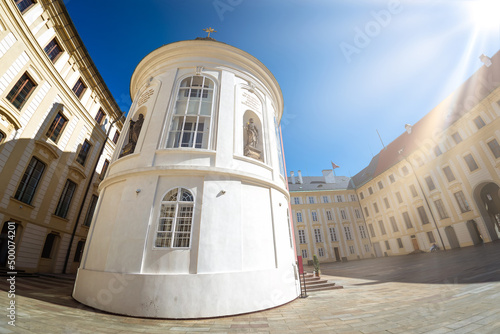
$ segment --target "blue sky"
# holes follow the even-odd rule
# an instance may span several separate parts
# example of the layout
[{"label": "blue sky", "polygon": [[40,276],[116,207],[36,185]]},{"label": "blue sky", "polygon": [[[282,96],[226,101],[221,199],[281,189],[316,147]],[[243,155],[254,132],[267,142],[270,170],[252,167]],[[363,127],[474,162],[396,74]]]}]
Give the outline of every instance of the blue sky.
[{"label": "blue sky", "polygon": [[366,166],[382,147],[376,129],[386,145],[404,131],[404,124],[416,122],[446,97],[482,65],[478,57],[482,54],[493,56],[500,48],[500,25],[498,0],[301,0],[165,0],[125,1],[67,0],[65,4],[79,33],[96,65],[122,110],[127,112],[130,105],[129,82],[136,65],[149,53],[164,44],[204,36],[203,28],[212,27],[218,31],[212,37],[250,53],[270,69],[278,81],[283,92],[285,107],[282,124],[287,170],[302,170],[303,175],[321,175],[321,170],[331,168],[330,160],[340,166],[336,175],[353,175]]}]

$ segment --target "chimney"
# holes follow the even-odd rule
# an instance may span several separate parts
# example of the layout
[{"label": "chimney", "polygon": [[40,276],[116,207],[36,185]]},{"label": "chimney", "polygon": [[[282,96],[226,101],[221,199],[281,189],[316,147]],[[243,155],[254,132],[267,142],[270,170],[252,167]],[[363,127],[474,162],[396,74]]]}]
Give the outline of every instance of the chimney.
[{"label": "chimney", "polygon": [[290,173],[292,184],[296,184],[296,180],[294,171],[291,171]]},{"label": "chimney", "polygon": [[298,174],[299,182],[297,183],[303,184],[303,180],[302,175],[300,170],[298,170]]},{"label": "chimney", "polygon": [[483,64],[487,67],[490,67],[492,64],[491,58],[482,54],[479,58]]},{"label": "chimney", "polygon": [[412,130],[412,125],[409,124],[405,124],[405,128],[408,134],[411,134]]},{"label": "chimney", "polygon": [[323,170],[322,173],[326,183],[336,183],[335,177],[333,173],[333,170]]}]

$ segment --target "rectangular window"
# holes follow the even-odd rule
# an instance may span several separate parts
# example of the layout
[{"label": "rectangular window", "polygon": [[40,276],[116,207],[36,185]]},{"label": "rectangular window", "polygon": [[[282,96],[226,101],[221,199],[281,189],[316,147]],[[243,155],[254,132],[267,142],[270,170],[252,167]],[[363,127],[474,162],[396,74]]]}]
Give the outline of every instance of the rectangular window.
[{"label": "rectangular window", "polygon": [[327,219],[327,220],[331,220],[329,221],[333,220],[332,214],[330,210],[328,210],[326,211]]},{"label": "rectangular window", "polygon": [[344,209],[340,209],[341,217],[343,220],[347,220],[347,218],[346,211]]},{"label": "rectangular window", "polygon": [[369,228],[371,237],[375,237],[376,236],[374,228],[372,224],[369,224],[368,227]]},{"label": "rectangular window", "polygon": [[344,233],[345,231],[346,240],[352,240],[352,236],[351,234],[350,227],[348,226],[344,226]]},{"label": "rectangular window", "polygon": [[46,134],[46,136],[54,142],[57,142],[58,139],[65,126],[67,123],[67,119],[59,112],[55,117],[53,121]]},{"label": "rectangular window", "polygon": [[395,178],[393,174],[391,174],[390,176],[389,174],[389,179],[391,183],[391,184],[395,182]]},{"label": "rectangular window", "polygon": [[430,176],[426,176],[428,177],[425,177],[425,180],[427,184],[429,191],[431,191],[435,189],[436,189],[435,185],[431,177]]},{"label": "rectangular window", "polygon": [[443,203],[441,199],[438,199],[434,201],[436,208],[440,217],[440,219],[444,219],[449,217]]},{"label": "rectangular window", "polygon": [[360,197],[362,201],[364,199],[364,195],[363,192],[360,192]]},{"label": "rectangular window", "polygon": [[370,252],[370,246],[367,244],[364,245],[365,251],[366,252]]},{"label": "rectangular window", "polygon": [[112,140],[114,144],[116,144],[119,138],[120,134],[120,132],[119,131],[115,131],[114,135]]},{"label": "rectangular window", "polygon": [[43,249],[42,250],[41,258],[48,258],[48,259],[52,258],[53,248],[55,242],[57,237],[59,236],[55,235],[57,234],[51,233],[46,236],[46,237]]},{"label": "rectangular window", "polygon": [[368,207],[364,207],[365,215],[367,217],[369,217],[369,212],[367,208]]},{"label": "rectangular window", "polygon": [[427,234],[428,238],[430,243],[435,243],[436,241],[435,239],[432,231],[428,231]]},{"label": "rectangular window", "polygon": [[410,185],[410,190],[413,197],[417,197],[418,195],[418,194],[414,185]]},{"label": "rectangular window", "polygon": [[436,157],[440,156],[442,153],[442,152],[439,146],[435,146],[434,151]]},{"label": "rectangular window", "polygon": [[389,219],[390,219],[391,227],[392,225],[393,232],[398,232],[399,230],[395,219],[392,215]]},{"label": "rectangular window", "polygon": [[94,195],[92,195],[91,199],[83,225],[88,227],[92,224],[91,223],[95,210],[98,199],[98,196]]},{"label": "rectangular window", "polygon": [[369,186],[368,191],[371,196],[373,194],[373,190],[372,187],[370,187]]},{"label": "rectangular window", "polygon": [[379,227],[382,235],[385,235],[386,234],[386,230],[384,224],[382,220],[380,220],[379,222],[378,220]]},{"label": "rectangular window", "polygon": [[16,0],[15,2],[19,10],[23,13],[34,5],[36,3],[32,0]]},{"label": "rectangular window", "polygon": [[323,248],[318,248],[318,254],[320,257],[324,257],[324,252]]},{"label": "rectangular window", "polygon": [[444,172],[446,177],[449,183],[455,180],[456,179],[450,167],[448,166],[447,166],[443,168],[443,172]]},{"label": "rectangular window", "polygon": [[314,221],[318,221],[317,214],[317,213],[313,211],[312,214],[312,220]]},{"label": "rectangular window", "polygon": [[462,191],[457,191],[459,192],[454,193],[454,195],[462,213],[464,213],[470,211],[470,208],[468,203]]},{"label": "rectangular window", "polygon": [[465,156],[464,159],[465,160],[467,164],[469,169],[471,172],[479,168],[475,161],[472,155],[470,154],[469,154]]},{"label": "rectangular window", "polygon": [[297,222],[301,222],[303,221],[302,218],[302,213],[298,212],[296,214],[297,218]]},{"label": "rectangular window", "polygon": [[367,239],[367,233],[366,235],[365,227],[362,225],[359,226],[359,227],[361,238],[365,239],[366,237]]},{"label": "rectangular window", "polygon": [[102,109],[99,109],[95,117],[95,119],[98,125],[101,125],[103,121],[104,120],[106,115]]},{"label": "rectangular window", "polygon": [[357,219],[361,219],[361,215],[359,209],[355,209],[354,212],[355,210],[355,215]]},{"label": "rectangular window", "polygon": [[491,151],[495,158],[500,158],[500,146],[497,140],[495,139],[493,139],[493,140],[487,143]]},{"label": "rectangular window", "polygon": [[77,157],[76,161],[83,166],[84,165],[89,152],[91,147],[90,143],[86,140],[85,140],[83,144]]},{"label": "rectangular window", "polygon": [[386,240],[385,242],[386,250],[390,250],[390,245],[388,241]]},{"label": "rectangular window", "polygon": [[408,212],[403,212],[402,215],[406,225],[407,230],[408,229],[413,228],[413,226],[410,219]]},{"label": "rectangular window", "polygon": [[397,240],[399,248],[403,248],[403,244],[401,238],[397,238]]},{"label": "rectangular window", "polygon": [[75,84],[72,90],[78,98],[81,98],[86,88],[86,87],[81,79],[81,77]]},{"label": "rectangular window", "polygon": [[34,196],[34,194],[41,178],[45,168],[45,164],[33,156],[24,173],[15,195],[14,198],[20,201],[25,203],[30,204]]},{"label": "rectangular window", "polygon": [[404,176],[407,176],[409,174],[409,170],[408,170],[407,166],[403,166],[402,168],[402,172]]},{"label": "rectangular window", "polygon": [[302,250],[302,257],[304,258],[308,258],[308,254],[307,250]]},{"label": "rectangular window", "polygon": [[328,196],[323,196],[323,203],[329,203],[329,201]]},{"label": "rectangular window", "polygon": [[309,197],[308,199],[310,204],[314,204],[314,197]]},{"label": "rectangular window", "polygon": [[350,200],[353,202],[357,201],[356,196],[353,194],[350,195]]},{"label": "rectangular window", "polygon": [[329,229],[331,241],[334,242],[338,241],[336,232],[335,227],[330,227]]},{"label": "rectangular window", "polygon": [[377,203],[373,203],[373,208],[374,206],[375,213],[379,213],[378,204]]},{"label": "rectangular window", "polygon": [[320,243],[322,242],[322,238],[321,231],[320,229],[314,229],[315,239],[316,243]]},{"label": "rectangular window", "polygon": [[477,117],[473,120],[477,128],[480,129],[486,125],[482,118],[479,116]]},{"label": "rectangular window", "polygon": [[452,137],[455,143],[458,144],[462,141],[462,138],[458,132],[456,132],[452,134]]},{"label": "rectangular window", "polygon": [[71,202],[71,201],[76,189],[76,184],[70,180],[67,180],[63,190],[59,199],[59,201],[56,210],[54,214],[59,217],[66,218]]},{"label": "rectangular window", "polygon": [[403,200],[401,195],[400,192],[396,192],[395,194],[397,198],[399,204],[403,203]]},{"label": "rectangular window", "polygon": [[421,221],[423,225],[429,223],[429,220],[425,210],[423,206],[421,206],[417,208],[418,213]]},{"label": "rectangular window", "polygon": [[343,197],[341,195],[337,195],[336,198],[337,198],[337,202],[343,202]]},{"label": "rectangular window", "polygon": [[300,204],[300,199],[298,197],[294,197],[294,204],[296,205]]},{"label": "rectangular window", "polygon": [[7,100],[13,104],[13,106],[19,110],[23,107],[24,104],[33,92],[35,90],[36,86],[35,82],[29,77],[27,73],[24,73],[21,77],[16,83],[7,96]]},{"label": "rectangular window", "polygon": [[354,246],[351,245],[349,246],[350,254],[355,254],[355,250]]},{"label": "rectangular window", "polygon": [[80,240],[77,245],[77,246],[74,257],[74,262],[80,262],[83,253],[85,242],[85,241]]},{"label": "rectangular window", "polygon": [[379,189],[382,190],[384,187],[382,181],[379,181],[378,184]]},{"label": "rectangular window", "polygon": [[104,178],[110,163],[109,160],[105,160],[105,163],[104,161],[103,167],[99,176],[99,179],[103,180],[102,179]]},{"label": "rectangular window", "polygon": [[388,209],[390,208],[390,205],[387,197],[385,197],[384,199],[384,203],[387,210]]},{"label": "rectangular window", "polygon": [[55,62],[62,52],[62,50],[59,44],[56,40],[55,37],[44,49],[45,52],[51,60],[53,62]]},{"label": "rectangular window", "polygon": [[301,229],[299,230],[298,231],[299,239],[299,243],[302,244],[306,244],[306,240],[305,231]]}]

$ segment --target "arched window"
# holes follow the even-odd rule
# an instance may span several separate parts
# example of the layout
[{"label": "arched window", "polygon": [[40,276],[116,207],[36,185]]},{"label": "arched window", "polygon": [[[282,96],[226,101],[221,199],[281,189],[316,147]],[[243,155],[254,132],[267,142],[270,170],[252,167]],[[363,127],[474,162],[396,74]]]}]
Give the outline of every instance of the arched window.
[{"label": "arched window", "polygon": [[1,130],[0,133],[0,144],[1,144],[6,136]]},{"label": "arched window", "polygon": [[211,119],[213,111],[214,83],[213,81],[203,76],[194,76],[183,79],[180,85],[175,105],[171,124],[167,141],[167,148],[177,148],[181,147],[209,149],[210,137]]},{"label": "arched window", "polygon": [[190,247],[191,231],[193,216],[194,198],[191,192],[183,188],[176,188],[169,191],[164,197],[162,201],[159,220],[156,234],[155,247],[164,247],[181,248]]}]

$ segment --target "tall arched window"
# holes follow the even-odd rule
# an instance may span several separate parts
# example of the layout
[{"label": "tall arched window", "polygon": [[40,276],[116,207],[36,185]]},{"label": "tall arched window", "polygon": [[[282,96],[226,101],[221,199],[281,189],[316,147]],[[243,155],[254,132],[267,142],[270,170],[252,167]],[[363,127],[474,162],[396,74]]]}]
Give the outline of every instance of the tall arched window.
[{"label": "tall arched window", "polygon": [[189,190],[180,187],[171,190],[165,195],[162,201],[159,220],[156,234],[155,247],[164,247],[181,248],[190,247],[191,231],[193,216],[194,198],[192,194]]},{"label": "tall arched window", "polygon": [[175,105],[167,142],[167,148],[177,148],[181,147],[209,149],[210,137],[211,120],[213,109],[214,83],[213,81],[203,76],[194,76],[183,79],[180,85]]}]

